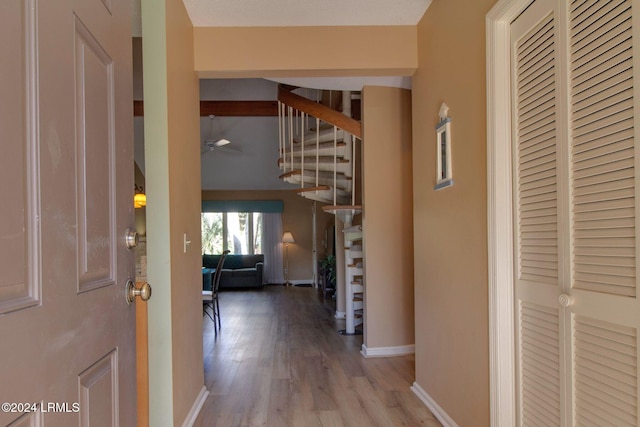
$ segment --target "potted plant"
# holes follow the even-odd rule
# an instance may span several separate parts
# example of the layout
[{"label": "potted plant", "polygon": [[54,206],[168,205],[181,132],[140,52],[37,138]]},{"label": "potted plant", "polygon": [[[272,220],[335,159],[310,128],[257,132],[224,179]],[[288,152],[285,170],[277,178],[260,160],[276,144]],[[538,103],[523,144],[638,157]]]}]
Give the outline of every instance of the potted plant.
[{"label": "potted plant", "polygon": [[321,261],[321,266],[325,273],[325,278],[326,282],[325,287],[326,288],[336,289],[336,260],[335,255],[329,255]]}]

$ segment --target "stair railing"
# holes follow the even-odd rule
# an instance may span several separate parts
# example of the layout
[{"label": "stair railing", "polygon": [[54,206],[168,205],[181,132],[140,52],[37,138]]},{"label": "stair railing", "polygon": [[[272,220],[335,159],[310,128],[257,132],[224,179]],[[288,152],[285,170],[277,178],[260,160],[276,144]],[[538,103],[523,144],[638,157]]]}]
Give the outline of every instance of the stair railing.
[{"label": "stair railing", "polygon": [[[280,159],[279,164],[284,173],[281,177],[290,176],[295,172],[294,143],[296,139],[300,142],[300,166],[299,170],[300,178],[300,188],[305,189],[305,135],[310,117],[314,117],[316,124],[315,188],[316,196],[320,191],[320,121],[333,125],[333,205],[338,205],[338,128],[351,136],[344,139],[347,144],[347,156],[351,158],[351,170],[344,171],[351,174],[350,188],[351,198],[351,204],[355,206],[356,196],[356,140],[361,140],[362,132],[360,122],[331,108],[317,102],[294,93],[295,87],[280,84],[278,90],[279,140]],[[308,170],[312,167],[309,163]]]}]

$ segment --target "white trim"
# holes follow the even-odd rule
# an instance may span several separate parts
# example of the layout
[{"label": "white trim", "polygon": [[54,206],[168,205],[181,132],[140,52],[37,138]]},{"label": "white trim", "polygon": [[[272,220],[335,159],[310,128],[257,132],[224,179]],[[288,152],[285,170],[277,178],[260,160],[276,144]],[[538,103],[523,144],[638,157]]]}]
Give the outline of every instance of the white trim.
[{"label": "white trim", "polygon": [[186,417],[181,427],[192,427],[194,424],[209,394],[209,392],[204,384],[201,390],[189,412]]},{"label": "white trim", "polygon": [[363,343],[361,353],[365,358],[380,357],[389,357],[407,355],[415,353],[415,346],[414,344],[402,346],[384,347],[379,347],[369,348]]},{"label": "white trim", "polygon": [[346,312],[336,311],[335,316],[336,319],[346,319]]},{"label": "white trim", "polygon": [[516,422],[515,358],[514,318],[513,257],[511,143],[511,121],[504,118],[511,116],[510,81],[510,24],[533,0],[500,0],[486,16],[487,120],[488,245],[490,372],[490,422],[492,427],[513,426]]},{"label": "white trim", "polygon": [[415,381],[410,388],[417,397],[424,403],[443,426],[444,427],[458,427],[457,423],[447,414],[427,392]]},{"label": "white trim", "polygon": [[313,285],[314,283],[314,281],[311,277],[311,279],[293,280],[289,280],[289,283],[293,285],[302,284],[309,284]]}]

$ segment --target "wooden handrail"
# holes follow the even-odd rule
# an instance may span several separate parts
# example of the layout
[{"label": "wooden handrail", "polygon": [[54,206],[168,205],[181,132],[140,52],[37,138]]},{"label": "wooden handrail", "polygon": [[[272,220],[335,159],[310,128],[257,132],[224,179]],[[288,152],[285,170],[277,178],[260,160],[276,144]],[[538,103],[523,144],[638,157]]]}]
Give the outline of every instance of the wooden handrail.
[{"label": "wooden handrail", "polygon": [[300,111],[302,111],[309,115],[320,119],[348,132],[362,140],[362,133],[361,122],[351,118],[324,105],[320,104],[291,92],[295,87],[279,84],[278,89],[278,100],[283,103]]}]

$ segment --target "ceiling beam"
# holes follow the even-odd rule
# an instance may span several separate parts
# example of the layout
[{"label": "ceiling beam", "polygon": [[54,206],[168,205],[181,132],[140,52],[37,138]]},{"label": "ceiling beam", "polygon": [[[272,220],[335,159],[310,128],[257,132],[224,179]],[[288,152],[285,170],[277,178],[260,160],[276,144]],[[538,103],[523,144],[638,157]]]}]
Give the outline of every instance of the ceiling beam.
[{"label": "ceiling beam", "polygon": [[200,101],[200,116],[207,116],[212,115],[219,116],[253,117],[262,116],[278,116],[278,102],[275,100],[271,101]]},{"label": "ceiling beam", "polygon": [[[271,101],[200,101],[200,116],[205,117],[210,115],[221,116],[247,117],[270,116],[278,116],[277,100]],[[144,106],[143,101],[134,101],[134,117],[144,116]]]}]

